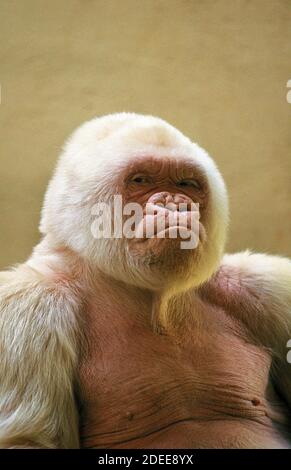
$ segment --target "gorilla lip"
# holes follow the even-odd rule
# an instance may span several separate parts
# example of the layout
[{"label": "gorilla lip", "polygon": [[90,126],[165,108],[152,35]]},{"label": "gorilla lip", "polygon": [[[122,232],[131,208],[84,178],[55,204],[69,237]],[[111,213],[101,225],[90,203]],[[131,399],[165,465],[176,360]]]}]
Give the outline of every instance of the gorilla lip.
[{"label": "gorilla lip", "polygon": [[188,205],[186,204],[177,205],[172,203],[165,206],[160,203],[152,205],[149,205],[149,215],[145,210],[145,215],[140,225],[144,236],[151,239],[153,238],[188,239],[194,236],[199,242],[199,220],[200,216],[199,209],[199,205],[192,203],[190,210]]},{"label": "gorilla lip", "polygon": [[[150,239],[155,238],[168,238],[172,239],[181,238],[189,238],[191,235],[191,233],[195,233],[188,228],[180,225],[172,225],[167,227],[163,230],[161,230],[157,232],[153,236],[149,237]],[[181,236],[181,232],[188,236],[183,237]],[[168,234],[170,236],[165,236]]]}]

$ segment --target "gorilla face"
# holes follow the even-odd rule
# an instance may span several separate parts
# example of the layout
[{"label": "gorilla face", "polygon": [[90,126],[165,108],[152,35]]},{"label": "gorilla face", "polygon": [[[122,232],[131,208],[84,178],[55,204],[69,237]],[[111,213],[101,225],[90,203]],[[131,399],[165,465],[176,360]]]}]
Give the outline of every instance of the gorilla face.
[{"label": "gorilla face", "polygon": [[[84,124],[73,134],[62,154],[54,177],[47,192],[40,230],[45,234],[52,234],[59,243],[69,247],[101,271],[117,279],[132,285],[157,290],[173,289],[180,291],[201,284],[215,271],[223,252],[228,215],[227,196],[223,180],[213,161],[198,145],[194,144],[176,129],[158,118],[123,113],[96,119]],[[121,196],[123,206],[138,205],[140,209],[139,218],[136,222],[134,236],[128,236],[127,230],[123,230],[121,237],[93,237],[91,228],[96,204],[109,203],[117,195]],[[121,216],[125,227],[132,214],[129,210]],[[185,243],[195,239],[191,247]],[[112,216],[107,222],[113,224]]]},{"label": "gorilla face", "polygon": [[132,266],[148,275],[157,282],[159,286],[172,282],[179,277],[185,278],[189,275],[198,259],[200,246],[206,239],[206,226],[208,203],[208,186],[203,170],[189,160],[166,157],[162,159],[150,156],[134,159],[120,175],[118,187],[125,204],[138,204],[142,210],[142,215],[136,226],[135,236],[128,238],[126,242],[126,252]]}]

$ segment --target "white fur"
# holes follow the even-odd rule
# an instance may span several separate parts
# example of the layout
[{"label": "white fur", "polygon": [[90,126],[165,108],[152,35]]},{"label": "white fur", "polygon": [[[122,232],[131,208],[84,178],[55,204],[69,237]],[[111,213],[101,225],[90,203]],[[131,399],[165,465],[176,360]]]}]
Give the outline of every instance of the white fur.
[{"label": "white fur", "polygon": [[291,365],[287,360],[288,349],[287,344],[291,337],[291,260],[283,257],[255,253],[245,252],[224,256],[220,267],[222,282],[229,312],[245,324],[252,338],[269,350],[273,358],[271,376],[277,388],[291,407]]},{"label": "white fur", "polygon": [[73,385],[76,370],[78,346],[78,314],[80,299],[64,286],[58,287],[24,265],[9,273],[4,283],[5,276],[0,276],[0,437],[0,447],[22,447],[73,448],[78,447],[79,440],[78,431],[78,417],[75,402]]}]

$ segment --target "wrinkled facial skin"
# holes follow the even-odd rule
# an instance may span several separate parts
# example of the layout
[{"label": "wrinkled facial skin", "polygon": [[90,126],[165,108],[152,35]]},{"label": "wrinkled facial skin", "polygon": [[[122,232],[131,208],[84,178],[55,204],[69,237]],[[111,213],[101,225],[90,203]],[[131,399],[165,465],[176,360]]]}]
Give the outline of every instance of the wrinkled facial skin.
[{"label": "wrinkled facial skin", "polygon": [[125,203],[138,203],[143,207],[145,213],[146,205],[150,204],[157,218],[163,211],[166,217],[166,229],[163,234],[165,238],[157,238],[157,230],[151,238],[145,238],[145,228],[151,217],[145,214],[138,231],[143,233],[143,238],[135,238],[127,240],[128,253],[140,263],[159,268],[165,267],[168,271],[170,267],[177,270],[187,268],[187,264],[194,261],[199,247],[192,249],[181,249],[181,237],[170,238],[171,225],[168,221],[169,212],[178,210],[178,204],[183,203],[187,209],[183,215],[188,230],[190,226],[192,204],[199,205],[200,220],[199,227],[199,244],[204,242],[205,234],[204,222],[207,216],[208,189],[207,182],[202,170],[189,161],[170,158],[157,158],[151,157],[137,158],[121,172],[118,184],[118,190],[123,196]]}]

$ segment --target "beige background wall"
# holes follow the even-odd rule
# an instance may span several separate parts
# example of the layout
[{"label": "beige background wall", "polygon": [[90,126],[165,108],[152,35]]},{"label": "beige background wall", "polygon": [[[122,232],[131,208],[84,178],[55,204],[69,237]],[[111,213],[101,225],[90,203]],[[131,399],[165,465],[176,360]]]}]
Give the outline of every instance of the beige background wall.
[{"label": "beige background wall", "polygon": [[291,104],[286,103],[287,80],[291,78],[291,0],[89,0],[0,0],[0,80],[2,87],[2,101],[0,109],[0,268],[25,259],[39,237],[37,229],[42,197],[63,140],[79,123],[96,115],[125,110],[161,115],[211,152],[224,174],[230,194],[232,216],[228,247],[230,251],[248,248],[291,256]]}]

